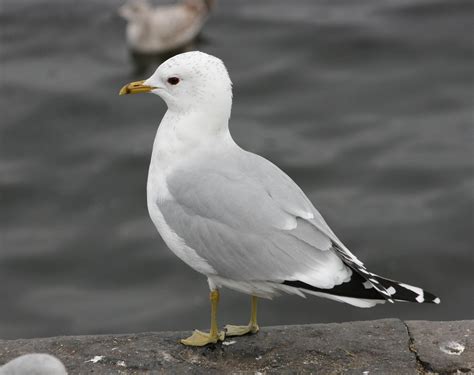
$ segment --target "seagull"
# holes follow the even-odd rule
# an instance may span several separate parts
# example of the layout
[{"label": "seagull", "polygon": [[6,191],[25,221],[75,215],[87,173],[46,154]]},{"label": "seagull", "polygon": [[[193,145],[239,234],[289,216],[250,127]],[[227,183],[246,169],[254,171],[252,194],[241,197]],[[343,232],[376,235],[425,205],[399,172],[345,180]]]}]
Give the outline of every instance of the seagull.
[{"label": "seagull", "polygon": [[[209,333],[195,330],[191,336],[181,341],[185,345],[202,346],[224,340],[225,336],[238,336],[258,332],[257,315],[257,298],[270,298],[286,293],[302,296],[308,294],[326,298],[363,308],[386,302],[403,301],[439,304],[440,299],[420,288],[381,277],[367,270],[363,263],[341,242],[305,194],[291,178],[275,165],[263,157],[244,150],[233,140],[228,127],[232,103],[232,84],[225,65],[219,58],[197,51],[177,55],[162,63],[150,78],[125,85],[118,94],[152,93],[162,97],[168,108],[159,126],[154,142],[147,184],[147,203],[150,216],[162,238],[174,254],[196,271],[206,275],[210,290],[211,324]],[[251,296],[251,316],[248,326],[228,325],[220,332],[216,321],[220,287],[226,287]]]},{"label": "seagull", "polygon": [[130,0],[119,8],[119,14],[127,21],[126,36],[129,47],[134,52],[145,54],[157,54],[164,53],[184,47],[193,41],[198,35],[205,23],[214,4],[214,0],[185,0],[175,4],[154,7],[146,0]]}]

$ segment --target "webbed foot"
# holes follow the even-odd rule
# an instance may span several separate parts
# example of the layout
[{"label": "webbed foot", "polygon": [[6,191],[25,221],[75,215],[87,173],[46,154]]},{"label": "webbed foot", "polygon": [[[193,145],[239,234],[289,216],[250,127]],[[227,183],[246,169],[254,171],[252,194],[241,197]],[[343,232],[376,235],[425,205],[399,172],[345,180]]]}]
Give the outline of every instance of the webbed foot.
[{"label": "webbed foot", "polygon": [[194,330],[193,334],[189,337],[185,339],[180,340],[181,343],[187,346],[204,346],[210,344],[214,344],[225,339],[226,334],[225,331],[220,331],[213,334],[196,330]]},{"label": "webbed foot", "polygon": [[240,336],[248,334],[254,334],[258,332],[260,327],[256,324],[249,323],[249,324],[245,326],[231,325],[227,325],[224,327],[225,335],[230,337],[231,336]]}]

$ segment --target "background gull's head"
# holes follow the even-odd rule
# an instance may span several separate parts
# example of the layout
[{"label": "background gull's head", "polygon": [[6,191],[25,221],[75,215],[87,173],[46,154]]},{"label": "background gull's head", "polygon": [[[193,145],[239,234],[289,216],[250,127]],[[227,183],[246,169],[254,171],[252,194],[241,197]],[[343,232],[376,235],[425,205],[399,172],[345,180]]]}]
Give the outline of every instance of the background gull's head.
[{"label": "background gull's head", "polygon": [[146,19],[150,14],[152,7],[147,0],[130,0],[120,7],[118,11],[119,15],[123,18],[128,21],[138,21],[142,19]]},{"label": "background gull's head", "polygon": [[170,110],[179,112],[222,111],[230,115],[232,100],[232,84],[224,64],[220,59],[202,52],[194,51],[177,55],[162,63],[151,77],[144,81],[144,85],[157,88],[151,92],[161,97],[166,103]]}]

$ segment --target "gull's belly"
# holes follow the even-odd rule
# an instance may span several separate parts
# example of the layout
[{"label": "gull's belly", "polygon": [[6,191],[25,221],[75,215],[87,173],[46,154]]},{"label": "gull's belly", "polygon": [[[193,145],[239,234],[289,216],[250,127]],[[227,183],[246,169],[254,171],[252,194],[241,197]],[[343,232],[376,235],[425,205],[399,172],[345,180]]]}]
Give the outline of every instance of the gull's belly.
[{"label": "gull's belly", "polygon": [[212,275],[217,273],[208,262],[197,254],[196,251],[187,245],[182,238],[177,235],[167,223],[165,218],[162,213],[159,206],[162,201],[169,199],[173,199],[168,190],[166,183],[166,177],[158,173],[152,173],[152,167],[148,177],[147,190],[147,203],[149,214],[155,226],[166,244],[174,254],[191,267],[197,271],[206,275]]}]

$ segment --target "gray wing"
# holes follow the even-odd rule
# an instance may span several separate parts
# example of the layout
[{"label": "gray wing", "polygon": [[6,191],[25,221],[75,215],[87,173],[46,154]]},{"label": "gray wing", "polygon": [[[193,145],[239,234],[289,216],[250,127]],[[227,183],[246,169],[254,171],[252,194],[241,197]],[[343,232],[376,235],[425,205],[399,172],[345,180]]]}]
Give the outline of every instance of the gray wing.
[{"label": "gray wing", "polygon": [[177,169],[166,180],[171,199],[158,203],[165,220],[172,230],[213,267],[219,276],[237,280],[259,280],[272,281],[299,280],[321,288],[330,288],[350,279],[351,271],[341,260],[333,246],[334,235],[318,212],[297,185],[283,172],[267,160],[250,153],[242,151],[222,158],[207,158]]}]

